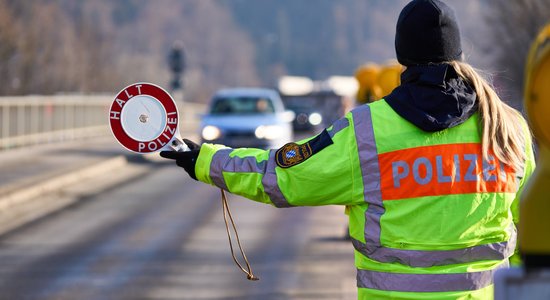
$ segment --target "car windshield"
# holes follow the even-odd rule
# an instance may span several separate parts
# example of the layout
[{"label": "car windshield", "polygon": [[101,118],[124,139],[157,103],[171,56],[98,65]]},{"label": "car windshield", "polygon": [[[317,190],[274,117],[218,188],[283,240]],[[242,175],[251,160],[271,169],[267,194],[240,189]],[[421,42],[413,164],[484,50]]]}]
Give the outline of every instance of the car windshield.
[{"label": "car windshield", "polygon": [[285,97],[284,99],[285,107],[286,107],[290,109],[303,109],[301,110],[308,109],[310,110],[315,109],[318,105],[319,107],[319,100],[312,96],[294,96],[292,97]]},{"label": "car windshield", "polygon": [[220,97],[215,99],[210,112],[212,114],[253,114],[274,113],[274,109],[272,101],[266,98],[256,97]]}]

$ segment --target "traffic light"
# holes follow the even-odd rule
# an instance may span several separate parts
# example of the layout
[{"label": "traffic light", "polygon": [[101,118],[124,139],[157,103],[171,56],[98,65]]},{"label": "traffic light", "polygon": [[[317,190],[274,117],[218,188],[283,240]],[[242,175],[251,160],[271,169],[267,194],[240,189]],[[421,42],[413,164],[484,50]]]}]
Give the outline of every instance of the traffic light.
[{"label": "traffic light", "polygon": [[181,77],[185,70],[185,54],[182,41],[176,41],[170,51],[168,55],[168,64],[170,69],[172,73],[172,78],[170,83],[171,91],[175,90],[182,89],[183,85],[181,81]]}]

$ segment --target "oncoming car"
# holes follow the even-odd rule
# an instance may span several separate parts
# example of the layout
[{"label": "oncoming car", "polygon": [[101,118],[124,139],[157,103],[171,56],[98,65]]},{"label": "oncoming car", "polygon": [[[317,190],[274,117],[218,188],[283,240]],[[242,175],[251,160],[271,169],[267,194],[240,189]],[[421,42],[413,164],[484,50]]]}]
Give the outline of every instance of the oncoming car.
[{"label": "oncoming car", "polygon": [[203,142],[222,144],[232,147],[250,147],[268,149],[280,147],[293,139],[292,122],[295,114],[291,111],[286,111],[278,93],[274,90],[262,88],[233,88],[220,90],[214,95],[210,104],[208,114],[203,116],[201,126],[201,137]]}]

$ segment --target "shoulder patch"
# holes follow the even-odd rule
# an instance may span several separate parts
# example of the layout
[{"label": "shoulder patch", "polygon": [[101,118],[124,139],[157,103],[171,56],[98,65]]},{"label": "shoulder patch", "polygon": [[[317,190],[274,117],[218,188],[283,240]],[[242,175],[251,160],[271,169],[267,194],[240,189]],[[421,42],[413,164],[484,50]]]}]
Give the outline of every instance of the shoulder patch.
[{"label": "shoulder patch", "polygon": [[278,166],[282,168],[288,168],[296,165],[306,160],[316,153],[320,151],[329,145],[333,144],[332,139],[325,128],[319,135],[305,143],[301,145],[294,143],[289,143],[285,145],[276,151],[275,159]]}]

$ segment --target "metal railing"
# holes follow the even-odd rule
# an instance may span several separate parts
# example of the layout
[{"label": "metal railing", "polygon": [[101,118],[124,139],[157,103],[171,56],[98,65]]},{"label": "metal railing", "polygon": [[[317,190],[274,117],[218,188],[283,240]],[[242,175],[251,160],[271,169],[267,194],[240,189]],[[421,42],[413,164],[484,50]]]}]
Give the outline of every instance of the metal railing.
[{"label": "metal railing", "polygon": [[[0,97],[0,150],[35,144],[73,140],[79,138],[87,138],[101,136],[110,134],[108,119],[108,111],[114,95],[56,95],[54,96],[34,96]],[[187,132],[195,132],[197,125],[197,113],[204,111],[205,106],[201,104],[185,103],[183,111],[180,107],[180,127]]]}]

